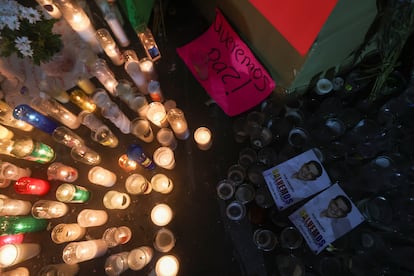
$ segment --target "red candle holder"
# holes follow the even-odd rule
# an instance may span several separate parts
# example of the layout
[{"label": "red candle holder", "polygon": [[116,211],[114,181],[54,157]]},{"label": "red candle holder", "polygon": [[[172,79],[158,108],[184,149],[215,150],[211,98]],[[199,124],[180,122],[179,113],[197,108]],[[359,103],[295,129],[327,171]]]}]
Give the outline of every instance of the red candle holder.
[{"label": "red candle holder", "polygon": [[19,234],[5,235],[1,235],[0,238],[0,247],[6,244],[18,244],[22,243],[24,238],[24,234],[22,233],[17,233]]},{"label": "red candle holder", "polygon": [[20,194],[39,195],[44,195],[48,193],[50,189],[50,183],[44,180],[36,178],[28,177],[22,177],[17,180],[14,184],[14,188],[16,192],[16,193]]}]

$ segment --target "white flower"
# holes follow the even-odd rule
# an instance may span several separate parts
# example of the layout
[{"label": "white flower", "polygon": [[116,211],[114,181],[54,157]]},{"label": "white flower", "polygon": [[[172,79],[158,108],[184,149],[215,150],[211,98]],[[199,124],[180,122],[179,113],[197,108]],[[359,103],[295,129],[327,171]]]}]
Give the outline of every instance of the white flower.
[{"label": "white flower", "polygon": [[36,9],[21,6],[20,9],[20,18],[25,19],[26,19],[32,24],[36,23],[36,22],[41,20],[41,17],[37,10],[34,10]]},{"label": "white flower", "polygon": [[31,42],[27,37],[23,36],[24,37],[18,37],[14,40],[16,48],[18,49],[23,56],[27,57],[32,57],[33,55],[33,51],[30,45]]},{"label": "white flower", "polygon": [[13,15],[9,15],[7,16],[2,16],[0,20],[0,29],[2,29],[6,26],[11,30],[19,30],[20,26],[20,21],[19,21],[17,16]]}]

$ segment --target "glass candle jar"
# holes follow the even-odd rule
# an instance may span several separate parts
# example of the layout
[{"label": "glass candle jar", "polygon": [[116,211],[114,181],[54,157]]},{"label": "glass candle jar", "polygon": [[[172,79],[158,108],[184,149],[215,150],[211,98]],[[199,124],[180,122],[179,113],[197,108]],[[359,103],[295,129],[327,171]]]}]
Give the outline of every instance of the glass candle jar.
[{"label": "glass candle jar", "polygon": [[31,209],[31,214],[32,212],[33,217],[38,218],[50,219],[54,218],[58,218],[62,217],[67,214],[69,210],[68,206],[64,203],[56,201],[50,200],[37,200],[33,205]]},{"label": "glass candle jar", "polygon": [[144,57],[139,60],[139,64],[141,71],[142,72],[143,72],[147,80],[147,81],[156,80],[158,79],[157,73],[155,70],[154,66],[154,62],[150,59],[148,57]]},{"label": "glass candle jar", "polygon": [[115,173],[109,170],[99,166],[95,166],[90,169],[88,174],[88,178],[91,183],[107,187],[111,187],[116,183],[117,177]]},{"label": "glass candle jar", "polygon": [[157,102],[164,102],[164,97],[159,82],[155,80],[151,80],[148,84],[148,93],[152,101]]},{"label": "glass candle jar", "polygon": [[168,224],[172,220],[173,214],[172,209],[166,204],[156,204],[151,211],[151,220],[155,225],[160,226],[164,226]]},{"label": "glass candle jar", "polygon": [[20,104],[15,107],[13,111],[13,115],[16,119],[24,121],[40,130],[41,130],[49,134],[52,134],[55,129],[59,126],[59,124],[45,116],[28,105],[24,104]]},{"label": "glass candle jar", "polygon": [[68,224],[62,223],[57,225],[52,229],[51,234],[51,238],[54,243],[59,244],[79,240],[83,238],[86,232],[85,228],[76,223],[70,223]]},{"label": "glass candle jar", "polygon": [[108,66],[105,60],[103,59],[97,58],[99,59],[96,59],[95,63],[92,69],[92,73],[99,81],[105,88],[109,93],[114,94],[115,92],[115,88],[118,82],[115,77],[114,73],[113,72]]},{"label": "glass candle jar", "polygon": [[177,108],[171,108],[167,113],[167,119],[177,139],[186,140],[190,135],[190,133],[186,119],[182,110]]},{"label": "glass candle jar", "polygon": [[106,211],[104,210],[84,209],[78,214],[77,219],[77,223],[82,227],[91,227],[100,226],[106,223],[108,219],[108,215]]},{"label": "glass candle jar", "polygon": [[177,258],[173,255],[165,255],[160,258],[157,261],[155,265],[155,269],[156,275],[170,276],[174,276],[178,274],[179,268],[179,262]]},{"label": "glass candle jar", "polygon": [[160,173],[153,175],[150,181],[152,188],[154,191],[166,194],[170,193],[173,189],[173,184],[172,180],[165,175]]},{"label": "glass candle jar", "polygon": [[68,128],[64,126],[59,126],[53,131],[52,136],[55,142],[62,144],[70,148],[80,146],[84,144],[84,140],[78,135],[74,132]]},{"label": "glass candle jar", "polygon": [[101,28],[96,31],[96,36],[99,42],[105,53],[111,60],[114,65],[118,66],[123,64],[124,62],[123,56],[116,44],[114,40],[108,30],[104,28]]},{"label": "glass candle jar", "polygon": [[52,98],[48,98],[36,97],[31,101],[31,105],[40,112],[44,112],[51,117],[62,124],[71,129],[76,129],[80,126],[80,122],[77,116],[64,107],[64,106]]},{"label": "glass candle jar", "polygon": [[155,40],[150,29],[147,27],[145,23],[137,27],[136,30],[139,39],[140,39],[141,43],[146,51],[147,57],[153,61],[155,61],[161,58],[161,55]]},{"label": "glass candle jar", "polygon": [[70,154],[73,159],[88,165],[96,165],[100,163],[101,161],[101,156],[96,152],[85,145],[81,145],[72,148]]},{"label": "glass candle jar", "polygon": [[147,81],[144,74],[142,73],[140,69],[139,60],[134,50],[127,50],[123,52],[125,62],[124,64],[124,68],[127,73],[135,84],[141,93],[146,94],[148,94],[147,85]]},{"label": "glass candle jar", "polygon": [[90,112],[94,112],[96,109],[96,104],[90,99],[86,93],[79,89],[74,89],[76,90],[71,91],[70,96],[69,94],[70,101],[76,105],[83,110]]},{"label": "glass candle jar", "polygon": [[165,147],[169,147],[173,150],[175,150],[176,149],[178,144],[176,139],[172,130],[168,128],[160,128],[156,135],[157,140],[161,145]]},{"label": "glass candle jar", "polygon": [[103,202],[104,206],[108,209],[126,209],[130,204],[130,196],[126,193],[122,193],[117,191],[111,190],[113,191],[109,191],[104,195],[103,200]]},{"label": "glass candle jar", "polygon": [[32,258],[36,256],[40,253],[41,249],[40,245],[36,243],[23,243],[19,244],[8,244],[0,247],[0,267],[3,268],[12,266]]},{"label": "glass candle jar", "polygon": [[48,193],[50,189],[50,183],[44,180],[36,178],[28,177],[23,177],[19,179],[14,183],[14,188],[16,192],[16,193],[20,194],[35,195],[44,195]]},{"label": "glass candle jar", "polygon": [[119,141],[116,135],[105,125],[103,125],[103,126],[91,132],[91,136],[92,140],[93,140],[104,146],[111,147],[109,148],[114,148],[118,146],[119,142]]},{"label": "glass candle jar", "polygon": [[167,120],[167,116],[165,108],[163,104],[159,102],[151,102],[149,105],[146,116],[149,121],[150,121],[155,125],[159,127],[168,127],[169,125],[168,121]]},{"label": "glass candle jar", "polygon": [[146,177],[140,174],[135,173],[128,176],[125,182],[125,187],[128,193],[133,195],[144,194],[148,194],[150,193],[152,189],[150,184]]},{"label": "glass candle jar", "polygon": [[90,192],[84,187],[67,183],[62,183],[64,184],[59,185],[56,191],[56,199],[62,202],[71,203],[83,203],[89,200],[90,196]]},{"label": "glass candle jar", "polygon": [[106,242],[108,247],[111,248],[121,244],[125,244],[130,240],[132,236],[132,232],[130,228],[126,226],[122,226],[120,227],[111,227],[106,229],[103,234],[102,239]]},{"label": "glass candle jar", "polygon": [[154,162],[160,167],[170,170],[174,169],[175,165],[175,160],[174,153],[172,149],[168,147],[159,147],[154,151],[153,158]]},{"label": "glass candle jar", "polygon": [[154,251],[151,247],[147,246],[141,246],[132,250],[131,250],[128,256],[128,265],[130,269],[135,271],[140,270],[144,267],[152,260]]},{"label": "glass candle jar", "polygon": [[98,239],[94,240],[83,241],[77,242],[72,242],[66,245],[63,251],[62,257],[64,262],[68,264],[73,264],[82,262],[93,259],[99,257],[103,255],[107,252],[108,248],[104,240]]},{"label": "glass candle jar", "polygon": [[24,121],[16,119],[13,115],[13,109],[5,102],[1,100],[0,101],[0,123],[4,125],[19,129],[23,131],[29,132],[33,130],[35,128],[30,124],[29,124]]},{"label": "glass candle jar", "polygon": [[135,161],[128,158],[127,154],[123,154],[119,157],[118,162],[118,164],[124,171],[129,172],[134,170],[137,169],[138,165],[139,164]]},{"label": "glass candle jar", "polygon": [[108,275],[115,275],[113,276],[119,275],[129,269],[128,264],[128,256],[129,252],[125,251],[125,252],[116,253],[109,256],[106,259],[104,266],[105,273]]},{"label": "glass candle jar", "polygon": [[14,216],[25,215],[29,214],[31,209],[32,205],[30,201],[21,200],[17,199],[12,199],[5,196],[1,195],[0,200],[0,216]]},{"label": "glass candle jar", "polygon": [[147,119],[138,117],[131,121],[131,134],[135,135],[137,137],[141,140],[147,143],[151,143],[154,139],[154,136],[152,128],[150,123]]},{"label": "glass candle jar", "polygon": [[207,150],[211,148],[212,142],[211,132],[208,128],[204,127],[198,127],[194,133],[194,140],[196,141],[198,148],[202,150]]},{"label": "glass candle jar", "polygon": [[101,48],[95,36],[96,31],[87,15],[80,5],[76,1],[70,0],[57,0],[53,2],[59,9],[61,11],[62,15],[66,21],[75,32],[80,36],[82,40],[89,44],[96,53],[100,53],[102,49]]},{"label": "glass candle jar", "polygon": [[11,163],[3,161],[0,161],[0,178],[12,180],[17,180],[22,177],[30,177],[31,173],[31,172],[30,168],[22,168],[15,165]]},{"label": "glass candle jar", "polygon": [[49,180],[57,180],[67,182],[73,182],[77,180],[78,176],[78,170],[75,168],[64,164],[59,162],[55,162],[51,164],[50,164],[47,170],[48,181]]}]

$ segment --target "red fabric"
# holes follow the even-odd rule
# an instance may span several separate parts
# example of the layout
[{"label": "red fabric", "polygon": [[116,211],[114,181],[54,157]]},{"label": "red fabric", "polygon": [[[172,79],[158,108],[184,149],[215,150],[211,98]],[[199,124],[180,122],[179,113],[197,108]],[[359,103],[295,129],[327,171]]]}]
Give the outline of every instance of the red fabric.
[{"label": "red fabric", "polygon": [[308,51],[313,43],[325,22],[335,6],[338,0],[254,0],[250,0],[251,3],[286,39],[301,55],[305,55]]}]

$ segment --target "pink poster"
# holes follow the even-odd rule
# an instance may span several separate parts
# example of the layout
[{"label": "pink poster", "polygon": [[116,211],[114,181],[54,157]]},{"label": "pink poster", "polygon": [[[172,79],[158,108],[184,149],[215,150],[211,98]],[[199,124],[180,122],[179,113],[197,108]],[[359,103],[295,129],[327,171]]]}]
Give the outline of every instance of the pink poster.
[{"label": "pink poster", "polygon": [[240,38],[217,8],[215,21],[204,34],[187,44],[177,49],[178,53],[189,69],[212,98],[222,109],[228,116],[234,116],[250,109],[257,105],[267,97],[275,88],[275,84],[271,77],[244,42]]}]

